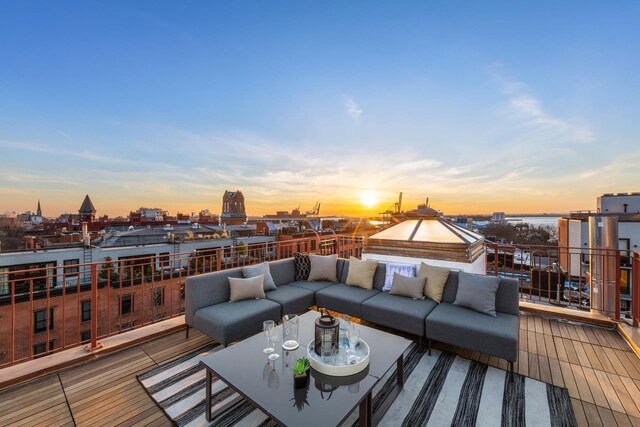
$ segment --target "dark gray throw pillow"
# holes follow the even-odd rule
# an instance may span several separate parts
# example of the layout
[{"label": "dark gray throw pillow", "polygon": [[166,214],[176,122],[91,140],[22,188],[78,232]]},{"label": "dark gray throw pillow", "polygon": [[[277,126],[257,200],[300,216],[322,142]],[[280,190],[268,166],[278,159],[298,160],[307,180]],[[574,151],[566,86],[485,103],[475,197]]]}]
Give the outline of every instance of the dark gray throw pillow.
[{"label": "dark gray throw pillow", "polygon": [[427,279],[424,277],[409,277],[399,274],[396,272],[393,277],[392,286],[389,292],[390,295],[395,295],[409,297],[415,299],[424,299],[424,294],[423,294],[425,283]]},{"label": "dark gray throw pillow", "polygon": [[308,280],[309,275],[311,267],[309,255],[300,253],[295,251],[294,255],[295,277],[295,281],[303,281]]},{"label": "dark gray throw pillow", "polygon": [[263,285],[265,292],[277,289],[273,278],[270,272],[269,263],[265,261],[265,262],[252,266],[242,267],[242,273],[245,278],[251,278],[256,277],[261,275],[264,276]]},{"label": "dark gray throw pillow", "polygon": [[499,285],[500,278],[496,276],[488,276],[468,273],[460,271],[458,275],[458,286],[456,298],[453,304],[457,306],[465,307],[491,316],[496,317],[495,303],[497,290]]}]

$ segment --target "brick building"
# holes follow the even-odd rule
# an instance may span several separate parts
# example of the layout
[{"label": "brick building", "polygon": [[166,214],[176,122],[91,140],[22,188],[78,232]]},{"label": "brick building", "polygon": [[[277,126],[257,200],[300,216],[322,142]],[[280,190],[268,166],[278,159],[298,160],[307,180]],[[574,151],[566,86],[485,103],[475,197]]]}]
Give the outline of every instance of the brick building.
[{"label": "brick building", "polygon": [[223,198],[221,220],[225,225],[237,225],[245,223],[247,220],[244,197],[241,191],[225,191]]}]

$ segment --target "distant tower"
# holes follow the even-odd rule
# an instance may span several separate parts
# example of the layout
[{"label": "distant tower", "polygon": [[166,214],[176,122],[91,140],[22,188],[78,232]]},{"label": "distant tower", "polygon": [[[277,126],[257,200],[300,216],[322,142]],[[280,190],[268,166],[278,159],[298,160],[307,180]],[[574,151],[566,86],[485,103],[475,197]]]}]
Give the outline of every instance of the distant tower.
[{"label": "distant tower", "polygon": [[36,216],[41,217],[42,217],[42,212],[41,207],[40,200],[38,200],[37,210],[36,212]]},{"label": "distant tower", "polygon": [[222,211],[221,218],[222,222],[228,225],[236,225],[241,224],[247,221],[247,218],[244,201],[244,197],[241,191],[237,191],[233,192],[229,191],[225,191],[223,198]]},{"label": "distant tower", "polygon": [[89,222],[89,223],[94,221],[95,217],[96,210],[88,194],[87,194],[79,210],[80,222]]}]

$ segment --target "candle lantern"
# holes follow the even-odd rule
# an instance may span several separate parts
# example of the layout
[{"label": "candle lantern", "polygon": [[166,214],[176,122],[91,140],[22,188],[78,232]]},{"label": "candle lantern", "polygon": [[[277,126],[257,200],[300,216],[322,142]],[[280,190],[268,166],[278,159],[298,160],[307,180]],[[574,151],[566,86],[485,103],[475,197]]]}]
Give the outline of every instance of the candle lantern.
[{"label": "candle lantern", "polygon": [[323,353],[330,352],[334,349],[338,349],[339,335],[339,321],[333,316],[325,310],[321,308],[321,315],[315,322],[315,337],[314,348],[317,355],[323,355]]}]

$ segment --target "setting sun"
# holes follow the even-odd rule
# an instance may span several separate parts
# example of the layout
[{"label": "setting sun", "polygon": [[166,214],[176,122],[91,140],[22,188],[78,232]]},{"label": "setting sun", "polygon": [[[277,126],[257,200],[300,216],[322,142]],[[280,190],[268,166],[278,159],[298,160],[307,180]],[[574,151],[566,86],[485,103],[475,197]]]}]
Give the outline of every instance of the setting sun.
[{"label": "setting sun", "polygon": [[371,190],[367,190],[362,193],[361,198],[361,202],[364,207],[368,207],[369,208],[374,206],[379,203],[378,202],[378,197],[376,193]]}]

